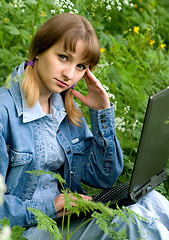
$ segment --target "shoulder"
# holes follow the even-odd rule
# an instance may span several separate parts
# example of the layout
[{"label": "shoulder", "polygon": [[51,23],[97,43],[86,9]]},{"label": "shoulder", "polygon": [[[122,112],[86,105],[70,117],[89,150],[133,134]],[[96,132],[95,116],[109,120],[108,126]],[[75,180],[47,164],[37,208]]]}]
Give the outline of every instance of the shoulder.
[{"label": "shoulder", "polygon": [[4,126],[6,126],[6,124],[8,121],[8,111],[9,113],[8,105],[10,101],[9,99],[11,98],[10,95],[9,90],[5,87],[1,87],[0,90],[0,130],[1,132],[3,128],[4,130]]},{"label": "shoulder", "polygon": [[8,88],[4,86],[0,88],[0,106],[2,106],[7,105],[11,103],[11,101],[13,101],[9,88]]},{"label": "shoulder", "polygon": [[14,115],[15,109],[15,104],[14,100],[12,96],[9,88],[5,86],[0,88],[0,118],[5,120],[6,119],[8,119],[8,116],[9,114]]},{"label": "shoulder", "polygon": [[7,91],[9,90],[4,86],[3,86],[1,87],[0,88],[0,96]]}]

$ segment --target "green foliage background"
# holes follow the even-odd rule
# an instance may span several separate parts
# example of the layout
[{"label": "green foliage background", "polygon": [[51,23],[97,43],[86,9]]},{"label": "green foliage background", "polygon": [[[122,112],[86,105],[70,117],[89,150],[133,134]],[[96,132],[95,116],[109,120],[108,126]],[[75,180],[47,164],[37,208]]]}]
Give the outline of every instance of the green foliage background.
[{"label": "green foliage background", "polygon": [[[168,54],[169,38],[169,17],[168,13],[169,7],[169,2],[166,0],[132,0],[133,6],[123,4],[121,12],[118,10],[116,5],[112,6],[108,11],[108,2],[99,0],[98,1],[82,0],[73,1],[35,0],[0,0],[0,83],[1,87],[5,83],[6,77],[10,74],[14,67],[18,65],[23,61],[27,59],[30,42],[37,29],[50,17],[57,13],[74,11],[88,18],[93,25],[98,35],[102,52],[100,62],[94,71],[95,74],[110,94],[111,101],[114,102],[116,109],[116,123],[117,135],[123,149],[125,166],[124,171],[119,180],[124,181],[130,177],[134,159],[135,158],[139,140],[147,102],[149,96],[169,85],[169,58]],[[169,179],[157,189],[168,198],[169,194]],[[87,90],[83,79],[75,88],[85,94]],[[87,108],[79,103],[90,127],[89,115]]]}]

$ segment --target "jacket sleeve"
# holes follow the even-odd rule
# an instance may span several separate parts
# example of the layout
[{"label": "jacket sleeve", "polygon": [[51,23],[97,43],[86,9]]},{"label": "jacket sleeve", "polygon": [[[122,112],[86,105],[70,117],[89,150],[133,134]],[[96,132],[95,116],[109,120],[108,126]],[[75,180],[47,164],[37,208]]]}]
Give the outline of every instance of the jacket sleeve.
[{"label": "jacket sleeve", "polygon": [[[43,202],[37,202],[29,200],[21,201],[21,199],[14,195],[10,195],[10,190],[7,184],[7,191],[4,197],[5,201],[3,205],[0,205],[0,219],[2,219],[5,217],[10,220],[11,227],[15,225],[26,226],[31,225],[36,223],[35,217],[36,216],[29,211],[28,212],[28,207],[32,208],[36,208],[42,211],[49,216],[53,218],[57,216],[56,209],[53,201],[49,201],[45,203]],[[9,158],[7,149],[6,144],[8,137],[9,134],[7,128],[7,124],[4,124],[7,122],[7,118],[6,114],[1,114],[0,119],[0,173],[4,178],[6,182],[7,180],[7,176],[10,169]]]},{"label": "jacket sleeve", "polygon": [[123,157],[121,148],[115,132],[115,124],[114,107],[113,105],[108,109],[98,110],[90,109],[91,130],[93,135],[94,136],[90,136],[86,126],[85,134],[86,134],[85,146],[84,159],[83,178],[82,180],[84,183],[93,187],[102,188],[106,188],[112,186],[115,182],[121,173],[123,168]]}]

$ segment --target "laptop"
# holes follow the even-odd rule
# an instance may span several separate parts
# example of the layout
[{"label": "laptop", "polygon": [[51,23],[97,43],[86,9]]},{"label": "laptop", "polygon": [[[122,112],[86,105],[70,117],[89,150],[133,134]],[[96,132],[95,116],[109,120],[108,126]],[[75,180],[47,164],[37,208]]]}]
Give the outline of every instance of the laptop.
[{"label": "laptop", "polygon": [[125,206],[136,202],[157,186],[163,182],[167,179],[167,163],[169,156],[169,86],[167,88],[149,97],[145,116],[138,148],[135,161],[131,179],[130,182],[122,183],[118,184],[113,187],[105,189],[101,192],[93,197],[93,201],[97,202],[101,202],[105,203],[110,202],[110,206],[118,204],[118,206]]}]

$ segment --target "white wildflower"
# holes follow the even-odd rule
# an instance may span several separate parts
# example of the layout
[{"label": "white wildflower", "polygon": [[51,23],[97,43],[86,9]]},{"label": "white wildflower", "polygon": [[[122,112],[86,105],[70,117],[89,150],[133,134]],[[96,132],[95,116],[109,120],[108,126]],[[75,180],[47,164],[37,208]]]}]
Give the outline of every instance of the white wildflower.
[{"label": "white wildflower", "polygon": [[23,1],[21,0],[13,0],[11,4],[14,8],[21,8],[21,11],[24,12],[25,12],[24,9],[25,5]]},{"label": "white wildflower", "polygon": [[114,108],[116,112],[117,109],[117,101],[114,102]]},{"label": "white wildflower", "polygon": [[72,7],[74,7],[74,5],[71,1],[69,5]]},{"label": "white wildflower", "polygon": [[132,5],[131,0],[113,0],[115,1],[107,0],[103,0],[101,1],[100,2],[100,6],[104,6],[102,5],[104,4],[106,10],[109,11],[112,9],[112,6],[116,6],[119,11],[121,11],[123,6],[124,5],[128,5],[133,6],[133,3]]},{"label": "white wildflower", "polygon": [[130,110],[130,106],[126,106],[125,108],[124,106],[124,115],[128,113]]},{"label": "white wildflower", "polygon": [[129,5],[129,1],[128,0],[124,0],[123,2],[125,5]]},{"label": "white wildflower", "polygon": [[115,99],[115,95],[111,93],[108,92],[108,94],[109,98],[114,99]]},{"label": "white wildflower", "polygon": [[1,229],[0,234],[0,239],[3,240],[10,240],[11,239],[10,235],[11,237],[11,228],[9,226],[5,226]]},{"label": "white wildflower", "polygon": [[58,5],[59,4],[59,0],[55,0],[55,3],[54,4]]},{"label": "white wildflower", "polygon": [[125,131],[125,121],[124,117],[119,118],[121,117],[116,117],[115,120],[115,127],[119,130],[124,133]]},{"label": "white wildflower", "polygon": [[103,68],[110,66],[108,65],[113,65],[111,64],[110,64],[107,62],[103,64],[98,64],[98,67]]},{"label": "white wildflower", "polygon": [[59,10],[61,14],[64,13],[64,9],[61,9]]},{"label": "white wildflower", "polygon": [[66,10],[70,13],[76,13],[77,15],[78,11],[77,9],[74,9],[74,2],[73,4],[70,0],[64,1],[66,0],[62,0],[58,1],[60,0],[55,0],[54,4],[57,6],[55,7],[57,10],[58,11],[61,13],[64,13]]},{"label": "white wildflower", "polygon": [[107,91],[109,98],[114,99],[115,99],[115,95],[109,92],[110,91],[109,87],[103,84],[103,88]]},{"label": "white wildflower", "polygon": [[0,204],[1,206],[4,202],[4,195],[6,191],[6,187],[3,176],[0,174]]},{"label": "white wildflower", "polygon": [[109,5],[107,5],[106,8],[107,10],[111,10],[111,6]]},{"label": "white wildflower", "polygon": [[109,91],[109,87],[103,84],[103,88],[107,91]]},{"label": "white wildflower", "polygon": [[138,120],[136,120],[133,124],[133,131],[135,129],[137,124],[138,124]]},{"label": "white wildflower", "polygon": [[121,11],[122,7],[121,6],[117,6],[118,11]]},{"label": "white wildflower", "polygon": [[74,9],[74,13],[77,14],[78,14],[78,10],[76,9]]},{"label": "white wildflower", "polygon": [[56,14],[56,12],[53,8],[52,10],[50,10],[51,15],[52,14]]}]

